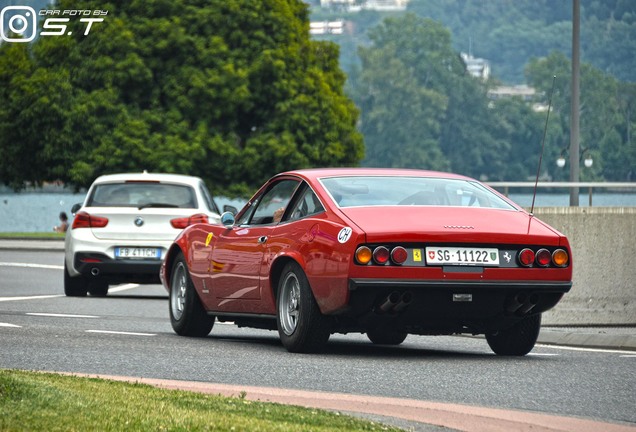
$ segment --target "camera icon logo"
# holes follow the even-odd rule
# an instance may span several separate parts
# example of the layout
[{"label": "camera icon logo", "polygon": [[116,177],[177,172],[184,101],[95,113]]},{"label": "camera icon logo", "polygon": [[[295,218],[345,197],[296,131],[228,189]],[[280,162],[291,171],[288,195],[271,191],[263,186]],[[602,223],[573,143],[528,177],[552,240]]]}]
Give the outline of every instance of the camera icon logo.
[{"label": "camera icon logo", "polygon": [[31,7],[27,6],[5,6],[0,13],[0,35],[2,39],[7,42],[19,42],[23,43],[32,41],[35,38],[37,26],[35,10]]}]

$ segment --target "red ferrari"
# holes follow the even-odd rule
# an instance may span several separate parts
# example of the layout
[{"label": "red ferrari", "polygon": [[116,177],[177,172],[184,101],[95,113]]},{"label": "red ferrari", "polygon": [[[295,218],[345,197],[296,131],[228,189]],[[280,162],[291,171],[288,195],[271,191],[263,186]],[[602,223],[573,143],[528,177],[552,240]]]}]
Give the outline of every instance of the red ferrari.
[{"label": "red ferrari", "polygon": [[277,329],[284,347],[293,352],[318,352],[324,347],[332,333],[363,332],[375,344],[398,345],[409,335],[483,334],[492,350],[499,355],[525,355],[534,347],[540,330],[542,313],[555,306],[572,285],[572,253],[566,237],[491,188],[471,178],[447,173],[400,169],[337,168],[301,170],[282,173],[269,180],[235,216],[224,212],[221,224],[196,223],[183,230],[175,240],[162,265],[161,279],[169,294],[169,311],[174,332],[186,336],[208,336],[216,319],[250,327]]}]

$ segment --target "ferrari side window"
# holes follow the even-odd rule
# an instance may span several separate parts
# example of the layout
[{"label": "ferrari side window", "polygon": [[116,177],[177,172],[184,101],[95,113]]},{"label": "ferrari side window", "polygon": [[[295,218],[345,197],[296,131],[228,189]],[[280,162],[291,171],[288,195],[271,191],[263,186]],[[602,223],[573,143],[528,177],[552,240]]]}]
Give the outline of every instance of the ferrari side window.
[{"label": "ferrari side window", "polygon": [[305,189],[300,197],[295,202],[289,214],[288,220],[295,220],[324,211],[324,208],[318,198],[310,187],[305,187]]},{"label": "ferrari side window", "polygon": [[282,180],[272,185],[258,200],[257,206],[252,216],[250,223],[252,225],[258,225],[274,223],[280,221],[290,200],[299,184],[298,180]]}]

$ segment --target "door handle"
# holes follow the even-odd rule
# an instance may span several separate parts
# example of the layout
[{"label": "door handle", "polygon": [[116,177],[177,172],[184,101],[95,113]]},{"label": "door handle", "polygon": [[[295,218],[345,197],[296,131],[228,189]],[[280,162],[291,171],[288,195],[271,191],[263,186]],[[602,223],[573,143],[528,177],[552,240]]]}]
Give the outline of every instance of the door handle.
[{"label": "door handle", "polygon": [[266,243],[266,242],[268,238],[267,236],[262,236],[258,238],[258,242],[259,244],[263,244]]}]

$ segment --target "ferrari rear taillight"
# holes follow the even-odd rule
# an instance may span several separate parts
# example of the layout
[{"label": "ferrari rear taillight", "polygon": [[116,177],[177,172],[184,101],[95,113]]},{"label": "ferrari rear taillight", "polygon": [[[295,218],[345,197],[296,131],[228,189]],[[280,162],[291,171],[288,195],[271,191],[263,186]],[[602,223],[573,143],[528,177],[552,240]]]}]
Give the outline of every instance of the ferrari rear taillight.
[{"label": "ferrari rear taillight", "polygon": [[187,217],[172,219],[170,222],[173,227],[177,229],[181,229],[185,228],[190,225],[198,223],[209,223],[208,215],[202,214],[196,214],[189,217]]},{"label": "ferrari rear taillight", "polygon": [[396,264],[402,264],[406,261],[408,257],[408,253],[404,247],[399,246],[392,248],[391,255],[391,260]]},{"label": "ferrari rear taillight", "polygon": [[519,261],[522,266],[528,267],[532,265],[535,259],[535,252],[528,248],[524,248],[526,249],[521,250],[519,254]]},{"label": "ferrari rear taillight", "polygon": [[380,245],[375,247],[364,246],[360,246],[356,251],[355,257],[358,264],[366,265],[370,263],[381,266],[393,264],[394,265],[401,265],[408,259],[408,251],[402,246],[393,247]]},{"label": "ferrari rear taillight", "polygon": [[535,259],[536,263],[541,267],[545,267],[549,266],[552,260],[552,254],[546,249],[542,248],[537,251]]},{"label": "ferrari rear taillight", "polygon": [[565,267],[568,265],[569,261],[569,257],[566,251],[562,249],[556,249],[552,254],[552,260],[554,264],[558,267]]},{"label": "ferrari rear taillight", "polygon": [[569,254],[563,249],[557,249],[552,252],[545,248],[540,248],[535,251],[529,248],[524,248],[519,252],[518,259],[520,264],[525,267],[530,267],[536,264],[535,266],[547,268],[551,266],[556,267],[567,267],[569,260]]},{"label": "ferrari rear taillight", "polygon": [[372,252],[370,248],[366,246],[360,246],[356,251],[355,256],[358,263],[364,265],[368,264],[371,261],[372,257]]},{"label": "ferrari rear taillight", "polygon": [[88,213],[83,211],[76,214],[72,225],[72,229],[83,228],[101,228],[106,226],[109,222],[108,218],[91,215]]},{"label": "ferrari rear taillight", "polygon": [[389,249],[383,246],[379,246],[374,249],[373,254],[373,258],[375,263],[381,265],[383,265],[387,263],[389,259],[390,255]]}]

